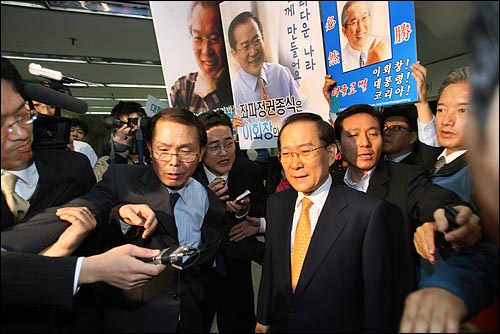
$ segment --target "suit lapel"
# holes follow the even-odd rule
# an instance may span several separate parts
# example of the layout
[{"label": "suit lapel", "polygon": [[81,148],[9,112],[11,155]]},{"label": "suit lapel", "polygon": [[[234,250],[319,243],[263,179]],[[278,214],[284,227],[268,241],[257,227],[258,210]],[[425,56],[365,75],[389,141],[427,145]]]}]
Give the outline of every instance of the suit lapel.
[{"label": "suit lapel", "polygon": [[[39,211],[48,207],[54,206],[58,201],[61,196],[65,196],[69,186],[62,174],[63,171],[60,166],[50,165],[52,164],[34,153],[34,159],[39,176],[39,180],[34,193],[30,201],[30,208],[28,212]],[[55,189],[53,185],[57,185]]]},{"label": "suit lapel", "polygon": [[167,243],[170,247],[172,240],[178,245],[178,233],[173,214],[172,209],[170,206],[170,196],[166,188],[158,178],[153,168],[148,168],[145,173],[141,177],[141,181],[144,185],[144,195],[148,200],[148,204],[156,213],[159,224],[157,231]]},{"label": "suit lapel", "polygon": [[342,187],[338,187],[332,186],[326,201],[318,219],[304,263],[295,293],[293,298],[297,298],[307,286],[317,270],[318,270],[325,257],[329,254],[331,249],[339,238],[347,222],[340,212],[347,206],[347,201]]},{"label": "suit lapel", "polygon": [[382,199],[386,198],[389,191],[388,185],[390,181],[390,177],[389,173],[390,165],[395,163],[390,162],[386,162],[382,160],[378,164],[376,168],[370,178],[369,187],[368,185],[367,193],[372,194]]}]

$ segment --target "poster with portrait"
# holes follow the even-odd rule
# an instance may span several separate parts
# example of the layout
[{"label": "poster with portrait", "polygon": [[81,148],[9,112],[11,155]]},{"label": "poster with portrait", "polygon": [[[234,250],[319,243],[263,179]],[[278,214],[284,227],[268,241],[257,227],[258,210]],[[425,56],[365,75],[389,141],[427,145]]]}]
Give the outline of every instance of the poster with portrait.
[{"label": "poster with portrait", "polygon": [[221,23],[219,1],[206,2],[186,1],[165,2],[151,1],[150,5],[159,52],[170,105],[172,107],[181,107],[189,110],[196,114],[211,110],[225,112],[231,119],[233,116],[233,102],[224,40]]},{"label": "poster with portrait", "polygon": [[330,112],[339,113],[351,105],[363,103],[378,107],[414,102],[418,99],[416,82],[411,75],[410,65],[417,61],[415,15],[413,1],[320,1],[321,17],[325,48],[326,70],[337,83],[332,89],[330,103]]},{"label": "poster with portrait", "polygon": [[277,138],[282,121],[294,113],[308,111],[321,115],[325,120],[329,119],[329,106],[322,93],[323,79],[326,72],[319,8],[319,2],[313,1],[250,1],[246,2],[234,1],[223,1],[220,6],[236,114],[242,118],[244,124],[237,129],[241,149],[272,148],[277,147]]}]

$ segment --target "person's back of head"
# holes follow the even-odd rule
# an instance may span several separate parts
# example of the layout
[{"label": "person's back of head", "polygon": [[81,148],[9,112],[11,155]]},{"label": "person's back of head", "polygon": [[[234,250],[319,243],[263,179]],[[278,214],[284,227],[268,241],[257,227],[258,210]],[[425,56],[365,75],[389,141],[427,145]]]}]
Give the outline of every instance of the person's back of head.
[{"label": "person's back of head", "polygon": [[489,108],[496,91],[492,88],[498,87],[499,81],[499,2],[495,1],[482,1],[473,3],[474,14],[465,31],[467,44],[470,46],[472,62],[470,80],[472,96],[472,110],[480,122],[479,124],[482,129],[486,126],[489,112]]},{"label": "person's back of head", "polygon": [[341,141],[341,136],[343,128],[343,121],[347,118],[357,114],[362,114],[362,113],[370,115],[377,119],[380,127],[381,132],[383,128],[383,120],[382,113],[376,110],[371,106],[367,104],[357,104],[349,107],[342,111],[337,117],[334,122],[335,133],[337,140]]}]

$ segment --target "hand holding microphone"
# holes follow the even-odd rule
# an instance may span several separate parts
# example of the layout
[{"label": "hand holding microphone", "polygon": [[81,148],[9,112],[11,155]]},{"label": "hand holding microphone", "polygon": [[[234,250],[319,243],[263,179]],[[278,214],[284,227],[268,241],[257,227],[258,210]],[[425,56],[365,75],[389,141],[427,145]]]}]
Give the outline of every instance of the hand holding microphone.
[{"label": "hand holding microphone", "polygon": [[170,264],[174,267],[178,269],[182,269],[181,265],[184,256],[191,256],[199,253],[199,249],[196,248],[189,245],[184,246],[166,248],[161,251],[159,255],[151,258],[141,258],[139,259],[147,263],[162,264]]}]

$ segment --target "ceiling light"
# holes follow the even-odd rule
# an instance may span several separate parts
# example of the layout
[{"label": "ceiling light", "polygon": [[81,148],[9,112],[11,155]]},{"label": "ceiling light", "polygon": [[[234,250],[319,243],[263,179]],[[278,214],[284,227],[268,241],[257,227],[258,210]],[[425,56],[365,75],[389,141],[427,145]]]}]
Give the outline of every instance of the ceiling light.
[{"label": "ceiling light", "polygon": [[161,89],[166,89],[166,86],[164,85],[158,85],[138,84],[105,84],[106,87],[123,88],[142,88]]}]

